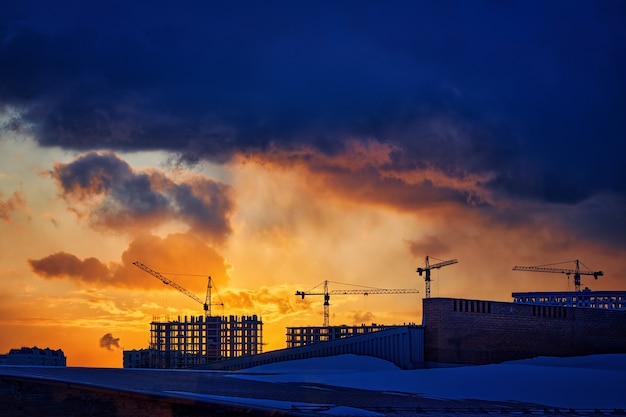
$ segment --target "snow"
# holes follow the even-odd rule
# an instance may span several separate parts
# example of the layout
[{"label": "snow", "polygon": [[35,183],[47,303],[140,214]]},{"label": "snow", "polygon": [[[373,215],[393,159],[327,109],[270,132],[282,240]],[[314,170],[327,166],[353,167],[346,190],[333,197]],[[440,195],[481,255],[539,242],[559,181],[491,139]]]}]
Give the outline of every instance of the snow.
[{"label": "snow", "polygon": [[496,401],[515,401],[568,409],[626,409],[626,353],[564,358],[544,357],[489,365],[434,368],[405,371],[401,370],[391,363],[374,357],[346,355],[269,364],[236,372],[231,377],[269,382],[284,382],[313,383],[378,391],[419,394],[425,397],[454,400],[469,399]]}]

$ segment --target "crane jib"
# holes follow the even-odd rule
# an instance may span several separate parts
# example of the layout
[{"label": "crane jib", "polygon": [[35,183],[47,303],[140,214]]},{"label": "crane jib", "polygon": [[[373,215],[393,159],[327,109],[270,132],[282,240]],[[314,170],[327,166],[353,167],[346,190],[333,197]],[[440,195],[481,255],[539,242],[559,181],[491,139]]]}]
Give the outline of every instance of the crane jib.
[{"label": "crane jib", "polygon": [[[206,315],[208,313],[207,302],[202,300],[194,294],[178,284],[162,275],[161,273],[150,268],[144,264],[136,260],[133,264],[161,281],[166,285],[168,285],[176,289],[202,305]],[[209,286],[210,284],[210,278],[209,276]]]},{"label": "crane jib", "polygon": [[406,294],[419,293],[419,290],[415,289],[374,289],[370,288],[361,290],[329,290],[328,285],[329,281],[324,281],[324,292],[314,292],[296,291],[295,295],[304,299],[306,295],[324,295],[324,327],[329,327],[329,310],[330,302],[329,304],[330,295],[362,295],[367,296],[371,294]]}]

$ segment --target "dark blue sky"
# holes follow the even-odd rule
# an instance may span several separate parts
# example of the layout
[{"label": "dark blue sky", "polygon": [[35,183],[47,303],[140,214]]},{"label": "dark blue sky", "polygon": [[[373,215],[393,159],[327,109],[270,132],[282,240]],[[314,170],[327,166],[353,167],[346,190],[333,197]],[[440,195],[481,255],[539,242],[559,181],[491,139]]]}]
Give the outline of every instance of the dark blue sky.
[{"label": "dark blue sky", "polygon": [[287,150],[307,145],[331,156],[343,150],[348,139],[373,140],[398,146],[393,163],[399,171],[431,166],[453,178],[490,174],[492,178],[482,186],[505,198],[577,205],[599,195],[610,195],[609,219],[625,231],[626,170],[622,161],[626,144],[626,2],[602,1],[450,1],[228,2],[97,2],[6,2],[0,8],[0,106],[18,107],[24,115],[9,128],[33,131],[39,144],[77,150],[133,150],[160,149],[179,152],[184,159],[223,161],[237,153],[252,154],[274,147]]}]

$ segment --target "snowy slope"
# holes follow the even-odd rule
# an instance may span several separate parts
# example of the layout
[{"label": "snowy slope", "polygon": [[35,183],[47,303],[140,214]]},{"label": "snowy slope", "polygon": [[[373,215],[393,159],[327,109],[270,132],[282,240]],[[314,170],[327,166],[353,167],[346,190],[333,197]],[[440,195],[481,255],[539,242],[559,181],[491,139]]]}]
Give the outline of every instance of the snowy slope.
[{"label": "snowy slope", "polygon": [[232,377],[271,382],[305,382],[380,391],[393,391],[419,394],[427,397],[451,399],[474,399],[496,401],[519,401],[555,407],[582,409],[597,408],[604,409],[615,408],[626,409],[626,355],[615,354],[568,358],[552,358],[544,357],[492,365],[426,369],[407,371],[400,370],[390,362],[371,357],[351,355],[342,355],[325,358],[318,358],[265,365],[237,372]]}]

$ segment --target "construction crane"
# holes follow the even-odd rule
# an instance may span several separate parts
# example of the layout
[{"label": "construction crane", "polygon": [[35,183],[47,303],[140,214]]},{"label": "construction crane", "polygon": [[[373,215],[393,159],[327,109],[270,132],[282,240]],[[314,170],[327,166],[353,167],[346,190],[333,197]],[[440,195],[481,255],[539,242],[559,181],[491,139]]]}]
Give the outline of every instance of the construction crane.
[{"label": "construction crane", "polygon": [[139,261],[136,261],[132,263],[134,265],[160,280],[166,285],[168,285],[176,289],[202,305],[206,317],[211,316],[211,305],[221,305],[223,308],[223,303],[217,303],[215,304],[211,303],[212,281],[211,277],[209,275],[206,296],[204,302],[197,296],[173,281],[147,266]]},{"label": "construction crane", "polygon": [[[580,279],[581,275],[592,275],[597,281],[598,277],[604,275],[602,271],[581,270],[580,267],[581,262],[577,259],[577,260],[558,263],[535,266],[514,266],[512,270],[517,271],[542,272],[551,273],[559,273],[566,274],[569,280],[570,275],[574,274],[574,279],[575,291],[579,293],[581,284]],[[558,265],[575,262],[575,269],[561,268],[555,268],[554,265]]]},{"label": "construction crane", "polygon": [[221,306],[223,311],[224,304],[222,302],[218,303],[213,303],[211,302],[212,298],[212,279],[210,275],[208,278],[207,290],[203,307],[208,313],[205,312],[205,316],[212,316],[211,306],[214,305]]},{"label": "construction crane", "polygon": [[424,272],[425,274],[425,298],[430,298],[430,294],[431,270],[440,268],[449,265],[454,264],[459,262],[455,259],[449,260],[444,261],[440,259],[441,262],[431,265],[429,261],[429,256],[426,256],[425,261],[425,267],[418,267],[416,270],[421,277]]},{"label": "construction crane", "polygon": [[312,292],[296,291],[296,296],[301,296],[302,300],[308,295],[324,295],[324,327],[329,327],[329,305],[330,295],[364,295],[366,296],[370,294],[402,294],[419,293],[419,291],[415,289],[381,289],[377,288],[357,289],[329,290],[328,287],[329,281],[327,280],[323,282],[324,286],[323,292]]}]

